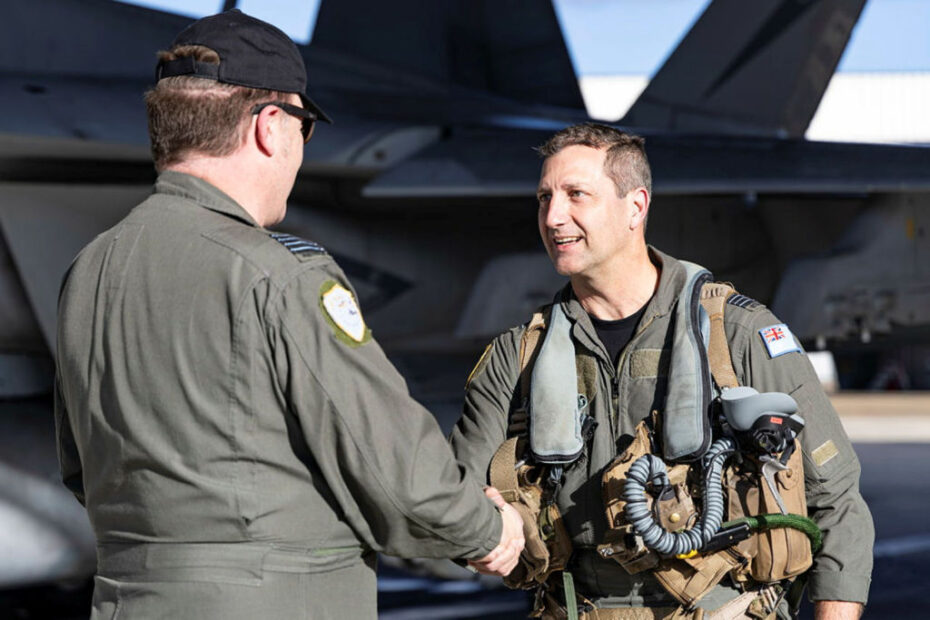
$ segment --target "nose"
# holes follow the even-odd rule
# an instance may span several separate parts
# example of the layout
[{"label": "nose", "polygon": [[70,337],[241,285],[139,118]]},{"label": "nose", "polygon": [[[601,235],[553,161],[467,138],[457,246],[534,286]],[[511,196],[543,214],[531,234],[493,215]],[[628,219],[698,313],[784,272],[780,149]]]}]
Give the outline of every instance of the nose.
[{"label": "nose", "polygon": [[553,194],[548,203],[545,218],[545,224],[548,229],[556,229],[568,222],[569,217],[568,202],[566,199],[558,194]]}]

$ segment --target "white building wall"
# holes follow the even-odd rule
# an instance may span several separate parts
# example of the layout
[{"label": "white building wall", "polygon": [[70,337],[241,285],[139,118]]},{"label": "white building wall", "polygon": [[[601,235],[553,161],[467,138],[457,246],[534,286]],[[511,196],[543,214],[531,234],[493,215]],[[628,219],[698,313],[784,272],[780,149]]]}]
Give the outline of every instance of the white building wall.
[{"label": "white building wall", "polygon": [[619,120],[629,109],[647,85],[649,80],[647,76],[629,75],[616,75],[614,76],[584,76],[579,79],[580,89],[589,115],[594,119],[612,122]]},{"label": "white building wall", "polygon": [[805,137],[812,140],[870,142],[913,143],[930,144],[930,73],[841,73],[834,76],[815,115]]},{"label": "white building wall", "polygon": [[[832,79],[805,136],[811,140],[851,142],[904,143],[930,144],[930,73],[838,73]],[[579,80],[582,94],[589,113],[593,118],[612,122],[621,118],[648,84],[647,76],[586,76]]]}]

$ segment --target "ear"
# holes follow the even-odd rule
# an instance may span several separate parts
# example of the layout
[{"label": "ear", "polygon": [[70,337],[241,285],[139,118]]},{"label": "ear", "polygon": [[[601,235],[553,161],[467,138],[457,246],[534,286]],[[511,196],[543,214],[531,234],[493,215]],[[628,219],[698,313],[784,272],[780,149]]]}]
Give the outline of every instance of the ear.
[{"label": "ear", "polygon": [[647,218],[651,200],[651,198],[645,187],[640,187],[631,191],[631,203],[632,207],[629,222],[630,230],[634,230],[643,227]]},{"label": "ear", "polygon": [[267,106],[256,115],[250,127],[256,146],[261,153],[266,156],[271,157],[277,152],[277,146],[276,142],[280,128],[279,126],[281,109],[274,106]]}]

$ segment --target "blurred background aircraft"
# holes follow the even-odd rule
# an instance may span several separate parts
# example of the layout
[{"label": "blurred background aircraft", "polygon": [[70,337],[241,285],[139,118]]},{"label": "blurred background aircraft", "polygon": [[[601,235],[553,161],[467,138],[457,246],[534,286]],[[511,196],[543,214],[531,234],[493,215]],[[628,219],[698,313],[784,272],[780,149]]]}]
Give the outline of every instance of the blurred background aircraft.
[{"label": "blurred background aircraft", "polygon": [[[831,349],[837,356],[843,388],[885,384],[930,388],[930,323],[930,149],[917,145],[836,143],[806,138],[930,143],[925,113],[879,136],[863,104],[901,84],[867,76],[853,116],[828,90],[860,16],[908,15],[884,34],[925,40],[930,12],[917,0],[669,0],[663,3],[586,0],[458,0],[188,1],[36,0],[4,4],[0,29],[0,462],[0,588],[81,578],[94,571],[93,543],[83,511],[56,481],[50,401],[58,285],[71,259],[94,235],[116,222],[149,191],[153,178],[141,94],[152,81],[154,57],[193,18],[236,6],[284,28],[302,46],[313,96],[337,121],[320,129],[308,147],[282,230],[323,242],[356,284],[368,322],[421,401],[449,428],[458,414],[463,377],[489,337],[523,320],[561,285],[537,239],[534,196],[539,163],[531,149],[560,127],[596,116],[645,135],[656,182],[648,239],[663,250],[700,263],[775,309],[810,349]],[[604,71],[650,74],[605,78]]]}]

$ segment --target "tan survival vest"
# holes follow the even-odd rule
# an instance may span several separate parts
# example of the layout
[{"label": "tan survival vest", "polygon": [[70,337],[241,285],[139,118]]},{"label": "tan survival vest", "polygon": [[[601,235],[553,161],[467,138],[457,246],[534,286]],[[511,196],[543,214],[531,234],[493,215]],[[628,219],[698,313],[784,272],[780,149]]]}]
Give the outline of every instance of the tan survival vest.
[{"label": "tan survival vest", "polygon": [[[769,618],[786,581],[804,573],[812,564],[810,541],[802,531],[785,528],[757,532],[733,545],[711,553],[664,558],[646,547],[625,520],[622,496],[627,471],[639,457],[652,451],[653,435],[660,436],[661,419],[646,419],[637,426],[633,442],[607,468],[602,481],[608,530],[598,552],[602,557],[618,562],[630,575],[649,570],[681,606],[665,616],[669,618],[705,618],[703,610],[695,610],[695,604],[728,575],[747,592],[734,615],[718,617]],[[524,407],[511,414],[507,439],[497,451],[490,465],[490,481],[523,517],[526,546],[518,566],[504,581],[510,588],[539,588],[534,617],[575,617],[553,607],[551,592],[569,590],[555,574],[565,569],[571,557],[571,543],[554,501],[552,485],[547,482],[549,467],[525,461],[529,452],[526,447],[528,418]],[[776,501],[760,473],[760,464],[750,457],[726,466],[723,477],[728,520],[779,512]],[[712,377],[720,390],[739,386],[724,329],[724,311],[728,298],[737,293],[730,285],[710,282],[702,286],[700,302],[711,320],[707,351]],[[689,464],[671,465],[667,471],[675,492],[652,507],[661,525],[669,531],[690,527],[699,515],[692,498],[700,495],[700,486]],[[777,487],[789,513],[807,515],[800,445],[796,444],[785,469],[776,474]],[[546,315],[536,311],[521,338],[519,383],[522,403],[527,401],[532,367],[539,350],[540,337],[546,330]],[[580,394],[594,394],[597,365],[588,355],[575,356]],[[624,610],[597,610],[597,617],[609,617],[603,613]]]}]

